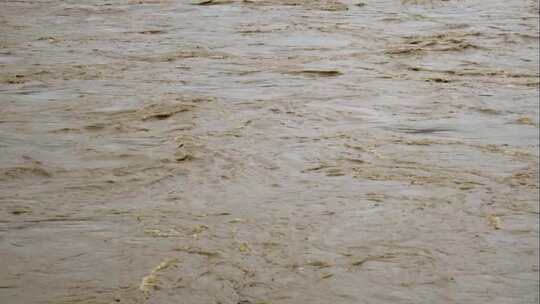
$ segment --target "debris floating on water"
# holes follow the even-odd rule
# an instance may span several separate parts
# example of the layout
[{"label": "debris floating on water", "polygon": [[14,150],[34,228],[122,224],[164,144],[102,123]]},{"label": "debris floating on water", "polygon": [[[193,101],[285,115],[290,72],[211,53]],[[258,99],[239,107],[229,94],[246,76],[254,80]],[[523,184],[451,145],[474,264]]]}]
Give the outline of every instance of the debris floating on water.
[{"label": "debris floating on water", "polygon": [[150,295],[151,291],[157,289],[158,285],[158,273],[172,266],[176,265],[180,261],[176,258],[170,258],[163,261],[152,270],[149,275],[145,276],[142,280],[139,289],[144,295],[148,297]]},{"label": "debris floating on water", "polygon": [[499,230],[502,228],[501,225],[501,220],[499,216],[493,215],[489,215],[488,218],[489,223],[494,229]]}]

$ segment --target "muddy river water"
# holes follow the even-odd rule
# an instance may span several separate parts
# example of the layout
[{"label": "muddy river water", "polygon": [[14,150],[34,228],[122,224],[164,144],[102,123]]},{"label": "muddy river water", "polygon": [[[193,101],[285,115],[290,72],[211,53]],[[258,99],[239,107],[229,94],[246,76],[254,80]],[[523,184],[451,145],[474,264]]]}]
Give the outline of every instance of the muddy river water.
[{"label": "muddy river water", "polygon": [[106,0],[1,0],[0,5],[0,304],[56,303],[61,304],[139,303],[222,304],[378,303],[537,303],[539,298],[539,5],[534,0],[360,0],[246,0],[242,1]]}]

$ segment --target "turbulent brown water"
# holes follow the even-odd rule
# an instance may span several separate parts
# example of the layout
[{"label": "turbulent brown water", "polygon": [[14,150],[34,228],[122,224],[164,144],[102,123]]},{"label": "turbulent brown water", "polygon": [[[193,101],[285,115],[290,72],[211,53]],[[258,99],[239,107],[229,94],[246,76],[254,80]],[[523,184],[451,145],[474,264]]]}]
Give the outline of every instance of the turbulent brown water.
[{"label": "turbulent brown water", "polygon": [[539,23],[539,4],[533,0],[365,1],[250,0],[242,1],[116,1],[2,0],[0,10],[0,303],[210,303],[214,304],[389,303],[537,303],[539,298]]}]

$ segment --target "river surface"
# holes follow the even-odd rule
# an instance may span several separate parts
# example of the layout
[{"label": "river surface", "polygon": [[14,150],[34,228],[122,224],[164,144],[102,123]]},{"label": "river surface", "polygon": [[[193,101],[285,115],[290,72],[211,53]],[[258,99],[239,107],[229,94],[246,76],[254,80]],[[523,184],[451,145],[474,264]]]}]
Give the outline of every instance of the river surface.
[{"label": "river surface", "polygon": [[221,304],[537,303],[539,298],[539,4],[531,0],[362,0],[293,0],[117,1],[1,0],[0,5],[0,304],[54,303],[59,304],[146,303]]}]

